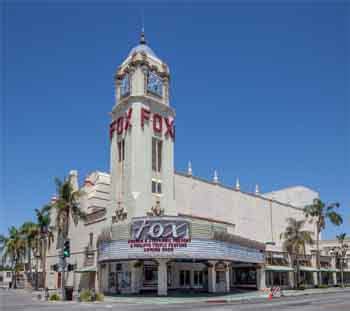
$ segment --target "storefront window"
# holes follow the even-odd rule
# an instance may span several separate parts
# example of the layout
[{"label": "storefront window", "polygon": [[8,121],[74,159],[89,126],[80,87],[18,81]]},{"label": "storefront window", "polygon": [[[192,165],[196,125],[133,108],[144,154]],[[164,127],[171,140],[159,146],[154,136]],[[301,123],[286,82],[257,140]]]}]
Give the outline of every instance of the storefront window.
[{"label": "storefront window", "polygon": [[332,273],[330,272],[321,272],[322,284],[332,284]]},{"label": "storefront window", "polygon": [[314,281],[313,280],[313,273],[309,271],[300,271],[300,283],[304,285],[313,285]]},{"label": "storefront window", "polygon": [[239,284],[255,284],[256,286],[256,270],[251,268],[240,268],[236,270],[236,283]]},{"label": "storefront window", "polygon": [[180,273],[180,286],[184,287],[189,286],[190,286],[190,271],[188,270],[181,270]]},{"label": "storefront window", "polygon": [[203,272],[201,271],[194,271],[194,285],[198,287],[204,286],[203,285]]},{"label": "storefront window", "polygon": [[289,284],[289,279],[288,272],[274,271],[267,271],[266,274],[266,284],[268,287],[277,286],[288,286]]},{"label": "storefront window", "polygon": [[155,266],[144,266],[144,283],[147,284],[157,284],[158,274],[157,267]]}]

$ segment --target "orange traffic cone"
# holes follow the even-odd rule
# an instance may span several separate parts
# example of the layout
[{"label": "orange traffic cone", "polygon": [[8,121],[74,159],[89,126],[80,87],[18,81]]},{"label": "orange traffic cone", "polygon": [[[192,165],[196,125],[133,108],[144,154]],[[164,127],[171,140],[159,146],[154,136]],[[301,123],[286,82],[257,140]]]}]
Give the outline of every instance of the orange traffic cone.
[{"label": "orange traffic cone", "polygon": [[272,300],[273,296],[271,290],[268,295],[268,300]]}]

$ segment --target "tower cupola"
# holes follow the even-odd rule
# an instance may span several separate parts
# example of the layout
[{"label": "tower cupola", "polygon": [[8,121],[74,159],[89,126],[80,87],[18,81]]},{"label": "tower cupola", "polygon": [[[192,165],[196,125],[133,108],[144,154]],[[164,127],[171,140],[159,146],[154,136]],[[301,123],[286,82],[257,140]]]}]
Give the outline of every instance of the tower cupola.
[{"label": "tower cupola", "polygon": [[130,99],[130,97],[143,96],[154,100],[161,104],[169,106],[169,83],[170,75],[168,66],[157,56],[147,43],[144,31],[142,31],[140,37],[139,44],[132,48],[127,57],[118,69],[115,75],[116,103],[120,104]]}]

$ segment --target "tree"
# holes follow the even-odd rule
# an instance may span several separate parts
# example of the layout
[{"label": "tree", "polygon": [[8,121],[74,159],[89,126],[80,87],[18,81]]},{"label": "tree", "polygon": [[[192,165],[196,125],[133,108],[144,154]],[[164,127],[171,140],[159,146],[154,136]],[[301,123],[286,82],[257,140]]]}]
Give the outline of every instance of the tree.
[{"label": "tree", "polygon": [[38,225],[32,222],[28,221],[28,222],[23,223],[19,230],[20,233],[25,242],[25,253],[27,258],[29,270],[29,277],[31,285],[32,283],[33,278],[32,267],[32,252],[35,248],[35,245],[39,231]]},{"label": "tree", "polygon": [[[54,238],[54,236],[50,226],[51,221],[50,216],[51,205],[46,205],[39,209],[35,209],[37,224],[39,231],[39,235],[37,241],[37,255],[39,255],[43,273],[44,286],[45,288],[46,270],[46,258],[47,250],[50,246]],[[38,273],[36,273],[36,290],[38,287]],[[36,266],[38,267],[38,262]]]},{"label": "tree", "polygon": [[86,215],[80,208],[79,199],[83,193],[79,190],[75,190],[72,185],[69,179],[62,181],[56,177],[55,181],[57,189],[57,198],[53,205],[56,210],[56,218],[55,220],[56,224],[56,228],[62,239],[64,240],[68,238],[69,227],[70,221],[70,216],[76,225],[80,219],[85,219]]},{"label": "tree", "polygon": [[[70,217],[76,225],[80,219],[86,219],[86,215],[80,208],[79,199],[83,193],[78,189],[74,189],[70,179],[66,179],[62,181],[56,177],[55,181],[57,189],[57,200],[52,204],[56,211],[56,216],[55,220],[58,238],[59,247],[62,248],[65,240],[67,240],[69,231]],[[62,293],[63,299],[65,296],[64,290],[65,284],[65,276],[63,271],[62,276]]]},{"label": "tree", "polygon": [[283,247],[284,251],[287,251],[290,257],[295,270],[296,282],[296,286],[299,287],[300,283],[299,278],[300,280],[300,270],[299,255],[305,255],[306,251],[306,244],[313,244],[312,232],[306,230],[302,230],[306,220],[297,220],[293,218],[287,218],[287,222],[288,224],[285,230],[286,231],[281,234],[280,238],[284,240],[283,243]]},{"label": "tree", "polygon": [[346,233],[342,233],[336,236],[336,237],[339,243],[339,246],[334,248],[334,250],[340,262],[341,281],[342,286],[344,289],[344,269],[343,265],[344,263],[344,259],[346,255],[349,248],[349,245],[345,243],[346,235]]},{"label": "tree", "polygon": [[25,256],[26,243],[22,236],[20,232],[16,227],[12,226],[9,230],[8,236],[1,235],[0,238],[1,251],[3,252],[3,261],[10,260],[11,266],[14,272],[13,281],[13,288],[17,288],[17,273],[20,268],[22,261]]},{"label": "tree", "polygon": [[[340,214],[338,214],[335,210],[339,208],[339,203],[334,203],[327,205],[319,199],[317,198],[313,200],[313,204],[305,206],[304,209],[305,217],[310,218],[310,222],[314,222],[316,225],[316,264],[318,271],[320,268],[320,258],[319,243],[320,233],[325,229],[326,225],[326,220],[328,220],[333,224],[338,226],[342,224],[343,220]],[[317,272],[318,280],[318,284],[321,284],[321,275],[319,271]]]}]

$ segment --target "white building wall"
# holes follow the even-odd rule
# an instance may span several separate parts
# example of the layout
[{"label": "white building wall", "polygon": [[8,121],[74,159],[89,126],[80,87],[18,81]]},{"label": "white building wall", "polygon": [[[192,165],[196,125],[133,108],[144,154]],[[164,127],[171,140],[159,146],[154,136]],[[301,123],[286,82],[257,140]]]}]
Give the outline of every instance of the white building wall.
[{"label": "white building wall", "polygon": [[319,198],[319,194],[315,191],[309,188],[302,186],[295,186],[263,194],[263,196],[267,198],[272,199],[288,204],[298,207],[303,208],[307,205],[311,204],[315,198]]},{"label": "white building wall", "polygon": [[[94,221],[88,222],[81,220],[75,225],[71,217],[70,219],[69,233],[71,256],[67,259],[67,263],[71,264],[75,264],[78,270],[85,266],[86,255],[85,248],[89,245],[90,233],[93,233],[93,244],[91,249],[95,253],[92,265],[96,266],[97,259],[96,244],[97,238],[102,229],[107,223],[107,211],[109,207],[110,185],[110,179],[109,174],[98,172],[94,172],[87,177],[84,186],[80,189],[84,194],[80,200],[80,207],[85,213],[90,214],[102,209],[106,209],[106,215]],[[54,230],[54,241],[47,252],[46,269],[46,286],[50,289],[57,288],[58,273],[51,269],[52,265],[59,263],[59,249],[56,248],[57,244],[57,232]],[[68,272],[66,275],[66,285],[77,288],[88,288],[88,283],[87,274]],[[54,224],[56,214],[55,208],[51,212],[51,220]]]},{"label": "white building wall", "polygon": [[[246,193],[232,189],[216,184],[180,174],[175,174],[175,196],[177,213],[207,218],[235,224],[235,234],[264,243],[269,242],[275,242],[275,246],[268,246],[272,249],[281,249],[282,243],[279,235],[285,230],[287,223],[287,218],[304,219],[304,214],[302,209],[268,199],[258,195]],[[314,226],[310,223],[306,221],[304,229],[315,232]],[[307,204],[311,204],[314,197],[310,196],[311,201]]]}]

